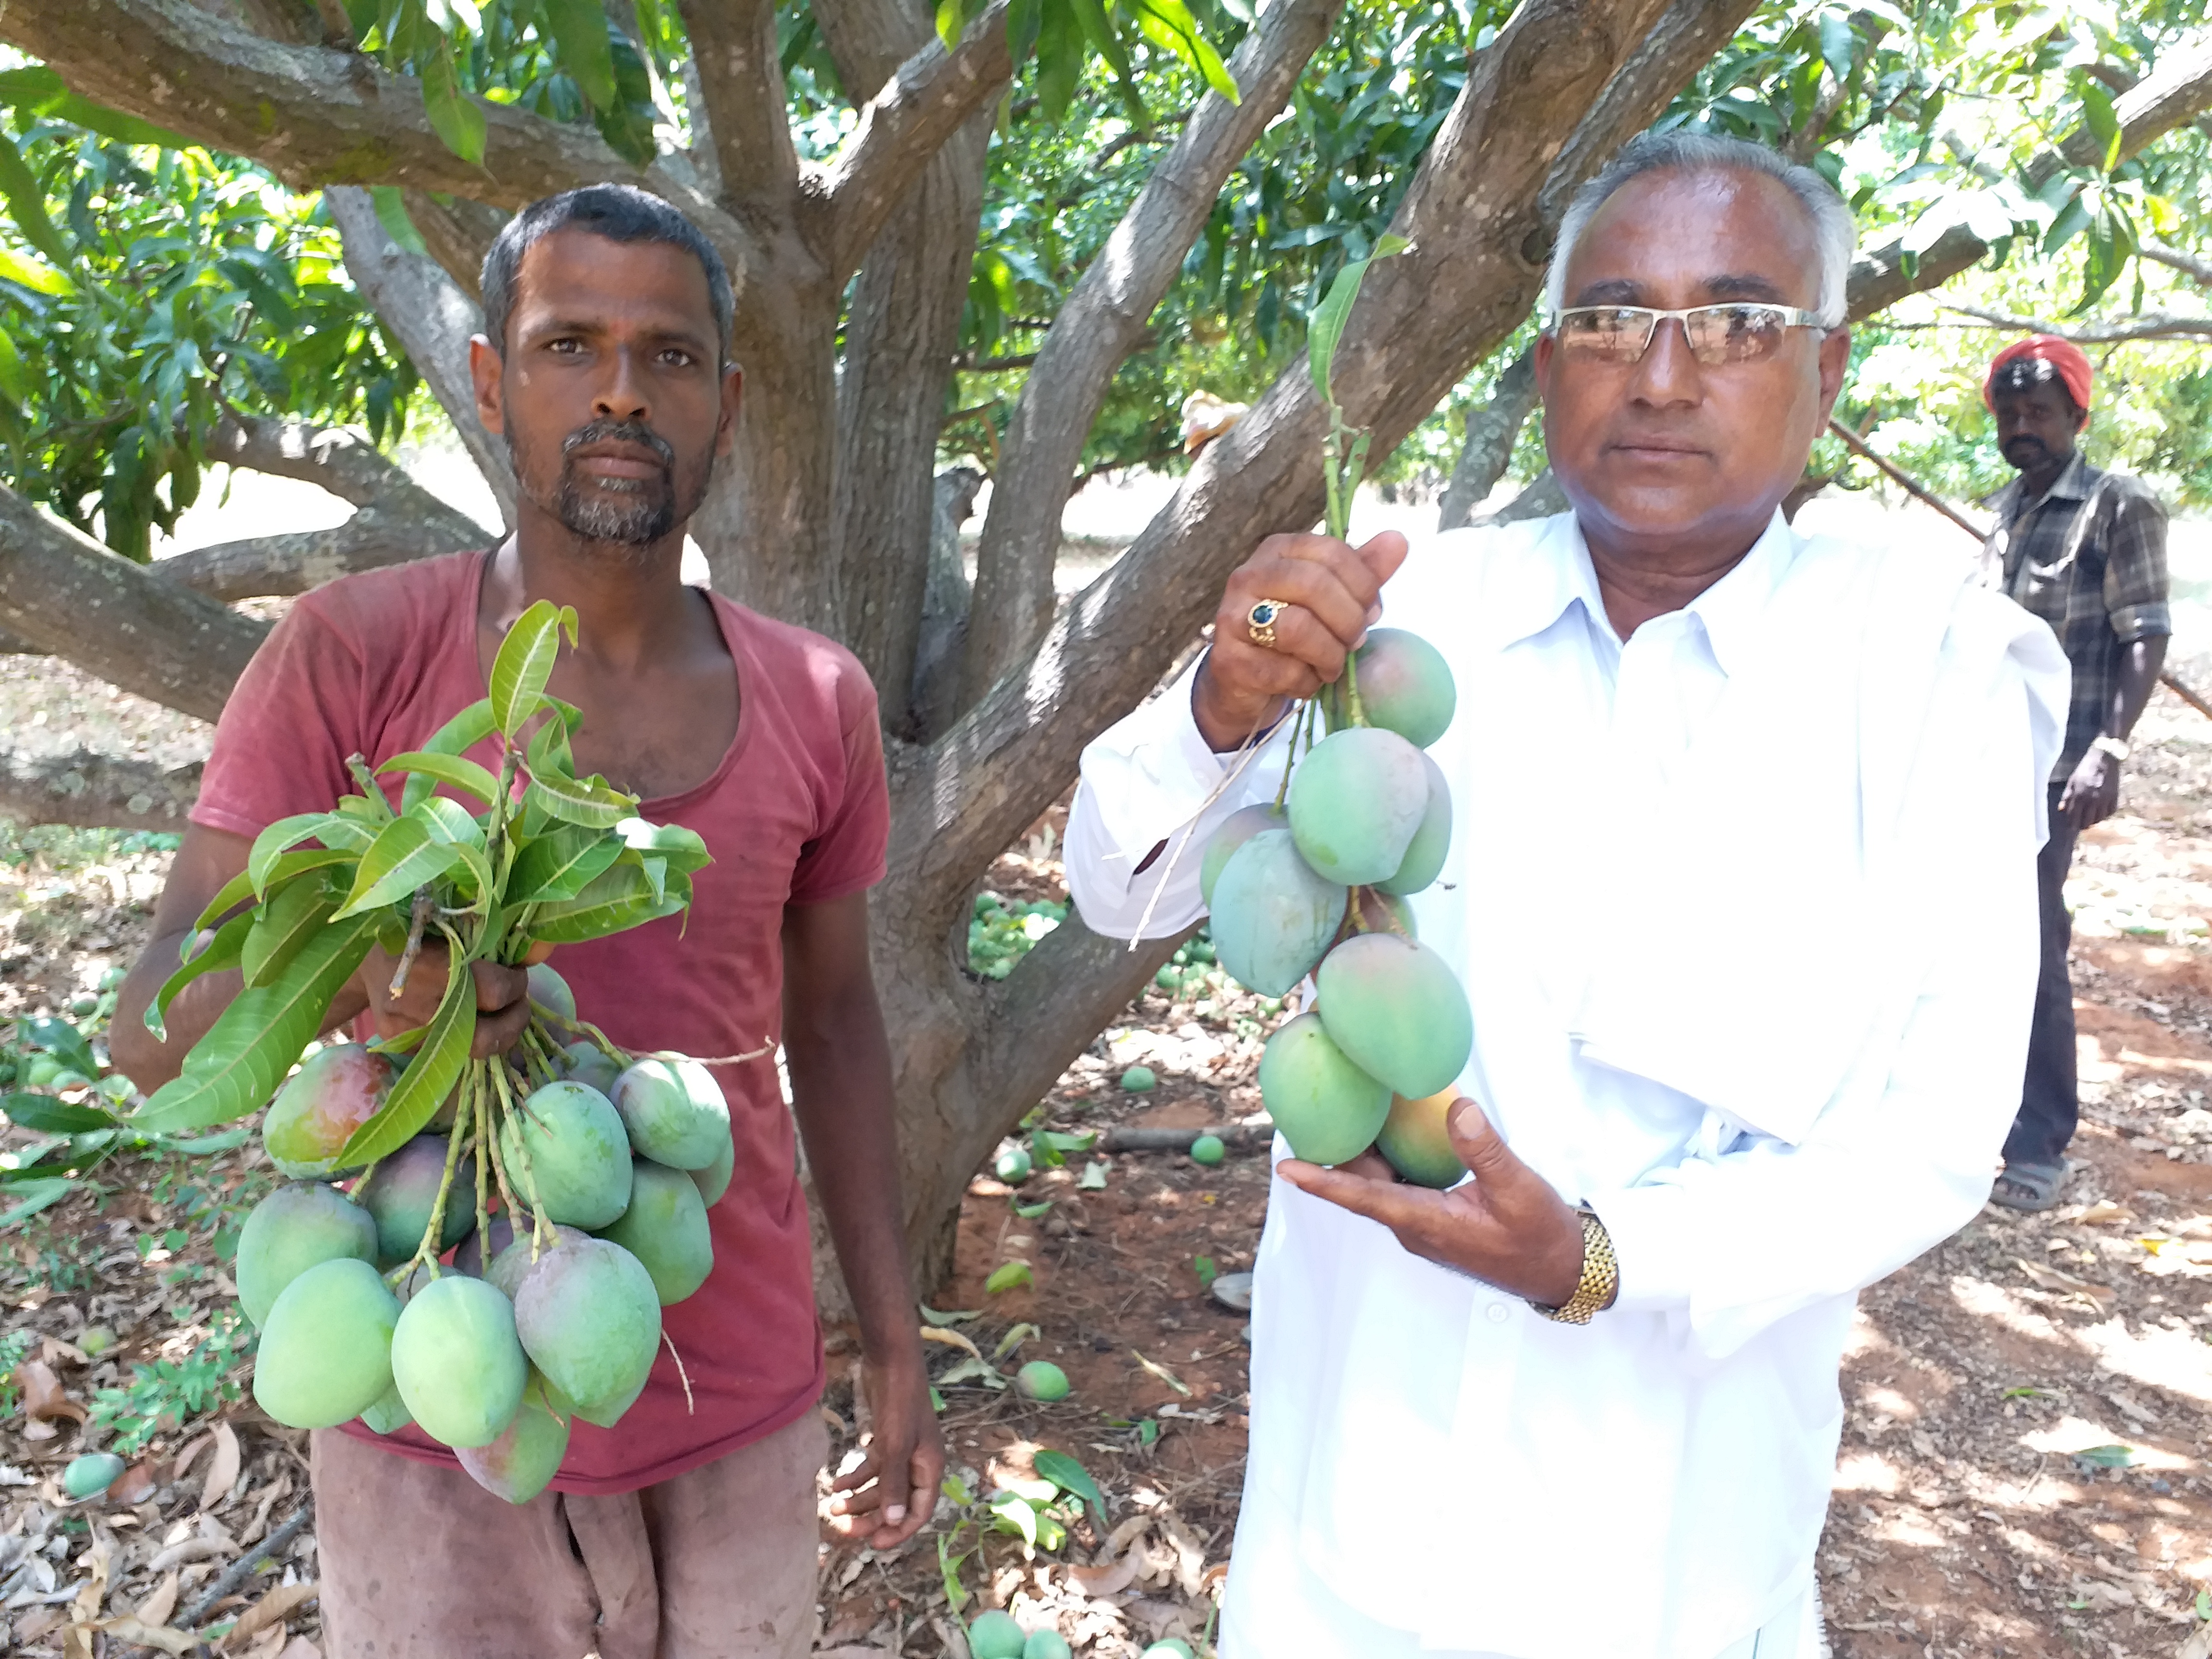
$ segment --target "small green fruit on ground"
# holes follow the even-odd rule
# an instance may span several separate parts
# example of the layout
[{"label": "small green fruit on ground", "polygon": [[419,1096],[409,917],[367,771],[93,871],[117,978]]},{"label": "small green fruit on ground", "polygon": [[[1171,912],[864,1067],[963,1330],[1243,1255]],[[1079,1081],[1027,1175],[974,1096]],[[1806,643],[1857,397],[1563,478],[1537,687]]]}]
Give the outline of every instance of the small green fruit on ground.
[{"label": "small green fruit on ground", "polygon": [[606,1097],[577,1082],[554,1082],[532,1091],[522,1110],[506,1118],[500,1128],[501,1154],[521,1198],[526,1202],[534,1190],[550,1219],[589,1230],[613,1223],[628,1204],[630,1188],[630,1143],[622,1119]]},{"label": "small green fruit on ground", "polygon": [[1048,1361],[1035,1360],[1022,1365],[1016,1376],[1016,1388],[1024,1397],[1041,1401],[1054,1401],[1066,1397],[1070,1391],[1070,1383],[1062,1369]]},{"label": "small green fruit on ground", "polygon": [[1126,1069],[1120,1080],[1120,1086],[1126,1091],[1134,1093],[1148,1092],[1157,1087],[1158,1080],[1156,1073],[1151,1067],[1140,1065],[1133,1065]]},{"label": "small green fruit on ground", "polygon": [[317,1179],[337,1171],[339,1152],[352,1133],[382,1108],[400,1069],[392,1057],[357,1044],[341,1044],[321,1049],[282,1086],[267,1110],[263,1127],[264,1145],[272,1160],[285,1175],[301,1181]]},{"label": "small green fruit on ground", "polygon": [[1025,1634],[1012,1616],[1003,1611],[991,1610],[978,1615],[969,1626],[969,1646],[973,1659],[1022,1659],[1026,1640]]},{"label": "small green fruit on ground", "polygon": [[88,1356],[95,1357],[112,1347],[116,1341],[116,1334],[111,1328],[102,1325],[93,1325],[86,1328],[78,1336],[76,1345]]},{"label": "small green fruit on ground", "polygon": [[488,1446],[507,1428],[519,1408],[528,1369],[516,1332],[514,1308],[504,1295],[484,1281],[450,1272],[416,1292],[400,1314],[392,1346],[392,1371],[406,1407],[426,1433],[450,1448]]},{"label": "small green fruit on ground", "polygon": [[1202,1134],[1195,1139],[1189,1150],[1189,1154],[1194,1162],[1210,1167],[1222,1164],[1225,1152],[1225,1144],[1219,1137],[1211,1134]]},{"label": "small green fruit on ground", "polygon": [[1072,1659],[1072,1651],[1066,1639],[1055,1630],[1040,1629],[1030,1633],[1022,1650],[1021,1659]]},{"label": "small green fruit on ground", "polygon": [[1170,1638],[1156,1643],[1144,1650],[1140,1659],[1194,1659],[1193,1650],[1180,1638]]},{"label": "small green fruit on ground", "polygon": [[573,992],[562,975],[547,963],[540,963],[530,966],[527,970],[528,1000],[572,1022],[576,1018],[577,1006]]},{"label": "small green fruit on ground", "polygon": [[377,1256],[378,1231],[374,1217],[332,1187],[317,1182],[294,1182],[277,1188],[254,1207],[241,1228],[234,1267],[242,1309],[258,1328],[265,1325],[276,1298],[300,1273],[325,1261],[348,1257],[371,1263]]},{"label": "small green fruit on ground", "polygon": [[995,1160],[994,1171],[999,1180],[1009,1185],[1018,1185],[1026,1181],[1032,1172],[1032,1159],[1026,1149],[1016,1146],[1000,1152]]},{"label": "small green fruit on ground", "polygon": [[106,1491],[125,1471],[125,1462],[114,1454],[103,1452],[82,1455],[72,1460],[64,1468],[62,1483],[64,1491],[71,1498],[84,1499]]},{"label": "small green fruit on ground", "polygon": [[684,1301],[704,1284],[713,1267],[712,1241],[703,1199],[688,1171],[669,1169],[645,1159],[633,1165],[633,1189],[628,1209],[601,1236],[635,1255],[651,1278],[662,1307]]},{"label": "small green fruit on ground", "polygon": [[287,1426],[308,1429],[333,1428],[371,1408],[392,1384],[392,1342],[401,1307],[374,1267],[351,1256],[317,1263],[293,1279],[274,1302],[261,1333],[253,1383],[255,1401],[273,1419]]}]

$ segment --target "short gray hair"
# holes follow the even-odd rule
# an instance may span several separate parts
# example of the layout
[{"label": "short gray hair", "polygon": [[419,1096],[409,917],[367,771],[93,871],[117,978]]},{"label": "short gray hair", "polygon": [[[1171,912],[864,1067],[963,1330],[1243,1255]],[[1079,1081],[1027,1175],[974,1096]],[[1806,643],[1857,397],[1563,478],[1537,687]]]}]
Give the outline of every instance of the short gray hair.
[{"label": "short gray hair", "polygon": [[1792,164],[1775,150],[1747,141],[1679,132],[1643,135],[1630,143],[1573,196],[1561,222],[1547,281],[1546,305],[1554,317],[1565,307],[1566,271],[1575,246],[1592,217],[1609,198],[1633,179],[1656,171],[1678,170],[1693,173],[1753,172],[1777,179],[1798,199],[1814,232],[1820,264],[1820,294],[1814,308],[1825,327],[1840,327],[1846,317],[1846,284],[1856,242],[1856,227],[1850,210],[1828,181],[1811,167]]}]

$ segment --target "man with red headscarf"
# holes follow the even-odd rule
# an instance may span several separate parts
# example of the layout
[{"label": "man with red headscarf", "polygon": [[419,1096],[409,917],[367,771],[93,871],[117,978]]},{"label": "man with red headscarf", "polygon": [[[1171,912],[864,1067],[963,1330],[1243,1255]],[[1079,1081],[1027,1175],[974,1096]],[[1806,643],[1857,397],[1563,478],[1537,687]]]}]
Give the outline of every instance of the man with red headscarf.
[{"label": "man with red headscarf", "polygon": [[2164,507],[2137,478],[2091,466],[2075,449],[2089,418],[2093,369],[2078,346],[2051,336],[2035,336],[2008,347],[1993,360],[1984,392],[1996,420],[2002,455],[2021,476],[1990,499],[1996,520],[1984,556],[1988,580],[2051,626],[2073,668],[2073,686],[2066,743],[2051,780],[2051,834],[2039,860],[2043,956],[2021,1110],[2004,1147],[2005,1170],[1992,1194],[1995,1201],[2021,1210],[2045,1210],[2057,1202],[2078,1110],[2075,1028],[2068,961],[2071,920],[2063,890],[2078,834],[2115,811],[2129,735],[2155,684],[2170,631]]}]

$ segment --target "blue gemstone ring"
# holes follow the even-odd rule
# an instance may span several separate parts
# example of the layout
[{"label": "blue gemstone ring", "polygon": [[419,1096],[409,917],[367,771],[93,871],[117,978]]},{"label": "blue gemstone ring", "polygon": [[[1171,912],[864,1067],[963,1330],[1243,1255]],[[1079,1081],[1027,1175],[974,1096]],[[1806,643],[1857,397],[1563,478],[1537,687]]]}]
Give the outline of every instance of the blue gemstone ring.
[{"label": "blue gemstone ring", "polygon": [[1275,623],[1288,607],[1286,602],[1270,599],[1262,599],[1255,603],[1248,612],[1248,636],[1253,644],[1272,649],[1276,644]]}]

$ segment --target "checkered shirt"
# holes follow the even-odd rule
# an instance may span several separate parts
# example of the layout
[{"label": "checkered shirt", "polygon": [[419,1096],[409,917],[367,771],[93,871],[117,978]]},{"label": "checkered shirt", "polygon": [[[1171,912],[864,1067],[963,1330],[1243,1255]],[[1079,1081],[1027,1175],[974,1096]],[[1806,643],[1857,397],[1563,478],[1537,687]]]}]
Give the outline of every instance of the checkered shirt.
[{"label": "checkered shirt", "polygon": [[2064,782],[2110,720],[2124,647],[2142,638],[2171,634],[2166,550],[2167,520],[2164,507],[2147,486],[2133,477],[2091,466],[2076,453],[2043,496],[2029,501],[2018,478],[1987,499],[1996,520],[1984,553],[1984,578],[2051,626],[2073,668],[2072,696],[2066,741],[2051,781]]}]

